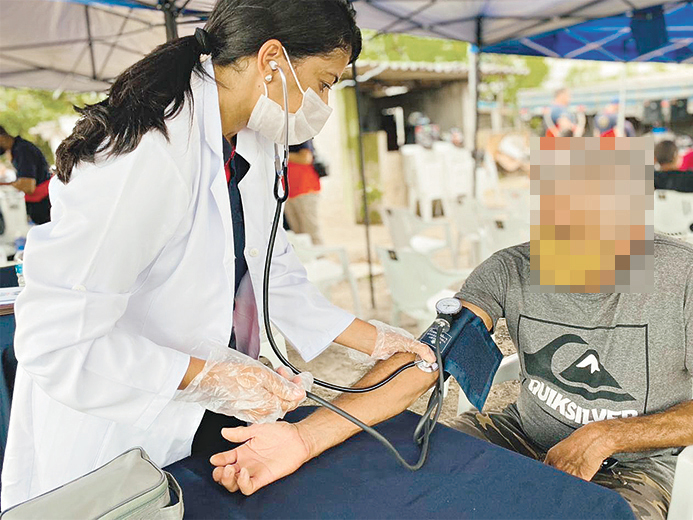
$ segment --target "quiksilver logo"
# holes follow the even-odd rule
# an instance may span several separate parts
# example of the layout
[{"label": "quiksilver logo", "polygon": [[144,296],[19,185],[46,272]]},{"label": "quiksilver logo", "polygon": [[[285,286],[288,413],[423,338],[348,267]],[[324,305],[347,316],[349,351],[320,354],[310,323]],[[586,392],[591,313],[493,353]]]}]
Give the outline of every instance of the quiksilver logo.
[{"label": "quiksilver logo", "polygon": [[566,392],[579,395],[588,400],[604,399],[618,402],[635,401],[636,399],[630,394],[622,389],[620,385],[602,364],[597,351],[593,349],[588,349],[564,370],[560,373],[558,378],[554,373],[552,366],[553,357],[560,348],[570,343],[587,345],[586,341],[577,334],[563,334],[550,342],[538,351],[530,354],[524,353],[524,362],[527,375],[540,378]]},{"label": "quiksilver logo", "polygon": [[557,390],[545,383],[530,377],[528,389],[538,400],[544,403],[568,420],[580,424],[622,417],[633,417],[638,415],[637,410],[628,410],[616,411],[603,408],[583,408],[569,398],[563,395]]}]

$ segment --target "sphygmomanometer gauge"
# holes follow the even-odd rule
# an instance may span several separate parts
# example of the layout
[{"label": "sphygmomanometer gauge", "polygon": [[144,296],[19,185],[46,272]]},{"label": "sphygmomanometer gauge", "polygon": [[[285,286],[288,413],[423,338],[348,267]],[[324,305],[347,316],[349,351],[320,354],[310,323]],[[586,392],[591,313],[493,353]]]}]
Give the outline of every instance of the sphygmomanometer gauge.
[{"label": "sphygmomanometer gauge", "polygon": [[436,311],[440,316],[447,317],[453,317],[459,313],[462,309],[462,303],[459,299],[452,297],[448,298],[444,298],[440,300],[436,303]]}]

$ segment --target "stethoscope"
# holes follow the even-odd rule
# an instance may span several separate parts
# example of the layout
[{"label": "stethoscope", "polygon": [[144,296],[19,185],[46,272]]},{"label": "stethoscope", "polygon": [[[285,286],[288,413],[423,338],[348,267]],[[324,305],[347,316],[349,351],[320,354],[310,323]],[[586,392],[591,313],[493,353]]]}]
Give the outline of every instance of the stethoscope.
[{"label": "stethoscope", "polygon": [[[280,156],[279,144],[274,143],[274,163],[275,173],[273,190],[276,201],[276,206],[265,261],[263,280],[263,322],[267,338],[274,352],[281,362],[296,374],[301,372],[283,354],[277,345],[272,332],[269,314],[269,287],[271,262],[281,215],[282,204],[288,199],[289,188],[288,175],[289,141],[289,117],[287,80],[284,72],[275,61],[269,61],[270,69],[279,73],[282,85],[284,111],[283,156]],[[307,397],[350,421],[374,437],[390,451],[404,467],[412,471],[420,469],[426,460],[429,446],[429,438],[436,424],[441,411],[444,392],[444,379],[443,370],[439,370],[438,380],[430,399],[427,408],[414,432],[414,441],[421,445],[420,459],[414,465],[410,464],[401,456],[390,442],[377,431],[333,404],[310,392],[306,392]],[[385,385],[407,369],[422,365],[422,361],[413,361],[402,366],[380,382],[367,387],[352,388],[333,384],[316,378],[314,384],[332,390],[344,393],[363,393],[375,390]],[[443,366],[440,349],[435,348],[438,367]],[[443,326],[439,326],[436,337],[436,346],[440,341],[440,337],[444,330]]]}]

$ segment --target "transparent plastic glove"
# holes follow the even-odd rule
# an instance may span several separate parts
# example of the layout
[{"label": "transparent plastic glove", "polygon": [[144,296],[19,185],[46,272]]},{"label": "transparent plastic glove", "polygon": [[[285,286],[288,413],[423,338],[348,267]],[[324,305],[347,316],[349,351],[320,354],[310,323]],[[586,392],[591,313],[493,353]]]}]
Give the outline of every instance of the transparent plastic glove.
[{"label": "transparent plastic glove", "polygon": [[410,333],[403,329],[391,326],[382,322],[376,320],[372,320],[368,322],[377,328],[377,335],[374,349],[371,355],[372,359],[384,360],[399,352],[407,352],[416,354],[426,362],[433,363],[436,361],[435,353],[426,345],[416,340]]},{"label": "transparent plastic glove", "polygon": [[304,384],[309,388],[313,379],[310,374],[302,374],[290,380],[283,375],[274,372],[258,361],[230,348],[217,346],[212,349],[202,370],[184,390],[177,392],[174,399],[178,401],[195,402],[213,412],[236,417],[244,421],[255,423],[266,423],[275,421],[297,407],[306,397],[306,388]]}]

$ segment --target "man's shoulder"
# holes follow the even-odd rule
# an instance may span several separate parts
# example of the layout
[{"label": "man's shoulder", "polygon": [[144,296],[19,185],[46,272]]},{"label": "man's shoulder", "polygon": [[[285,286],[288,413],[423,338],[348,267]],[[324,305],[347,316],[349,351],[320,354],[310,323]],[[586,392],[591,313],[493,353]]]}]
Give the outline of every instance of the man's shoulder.
[{"label": "man's shoulder", "polygon": [[680,270],[682,268],[690,268],[693,264],[693,245],[682,240],[657,233],[654,234],[654,245],[655,267],[664,267],[669,265]]}]

